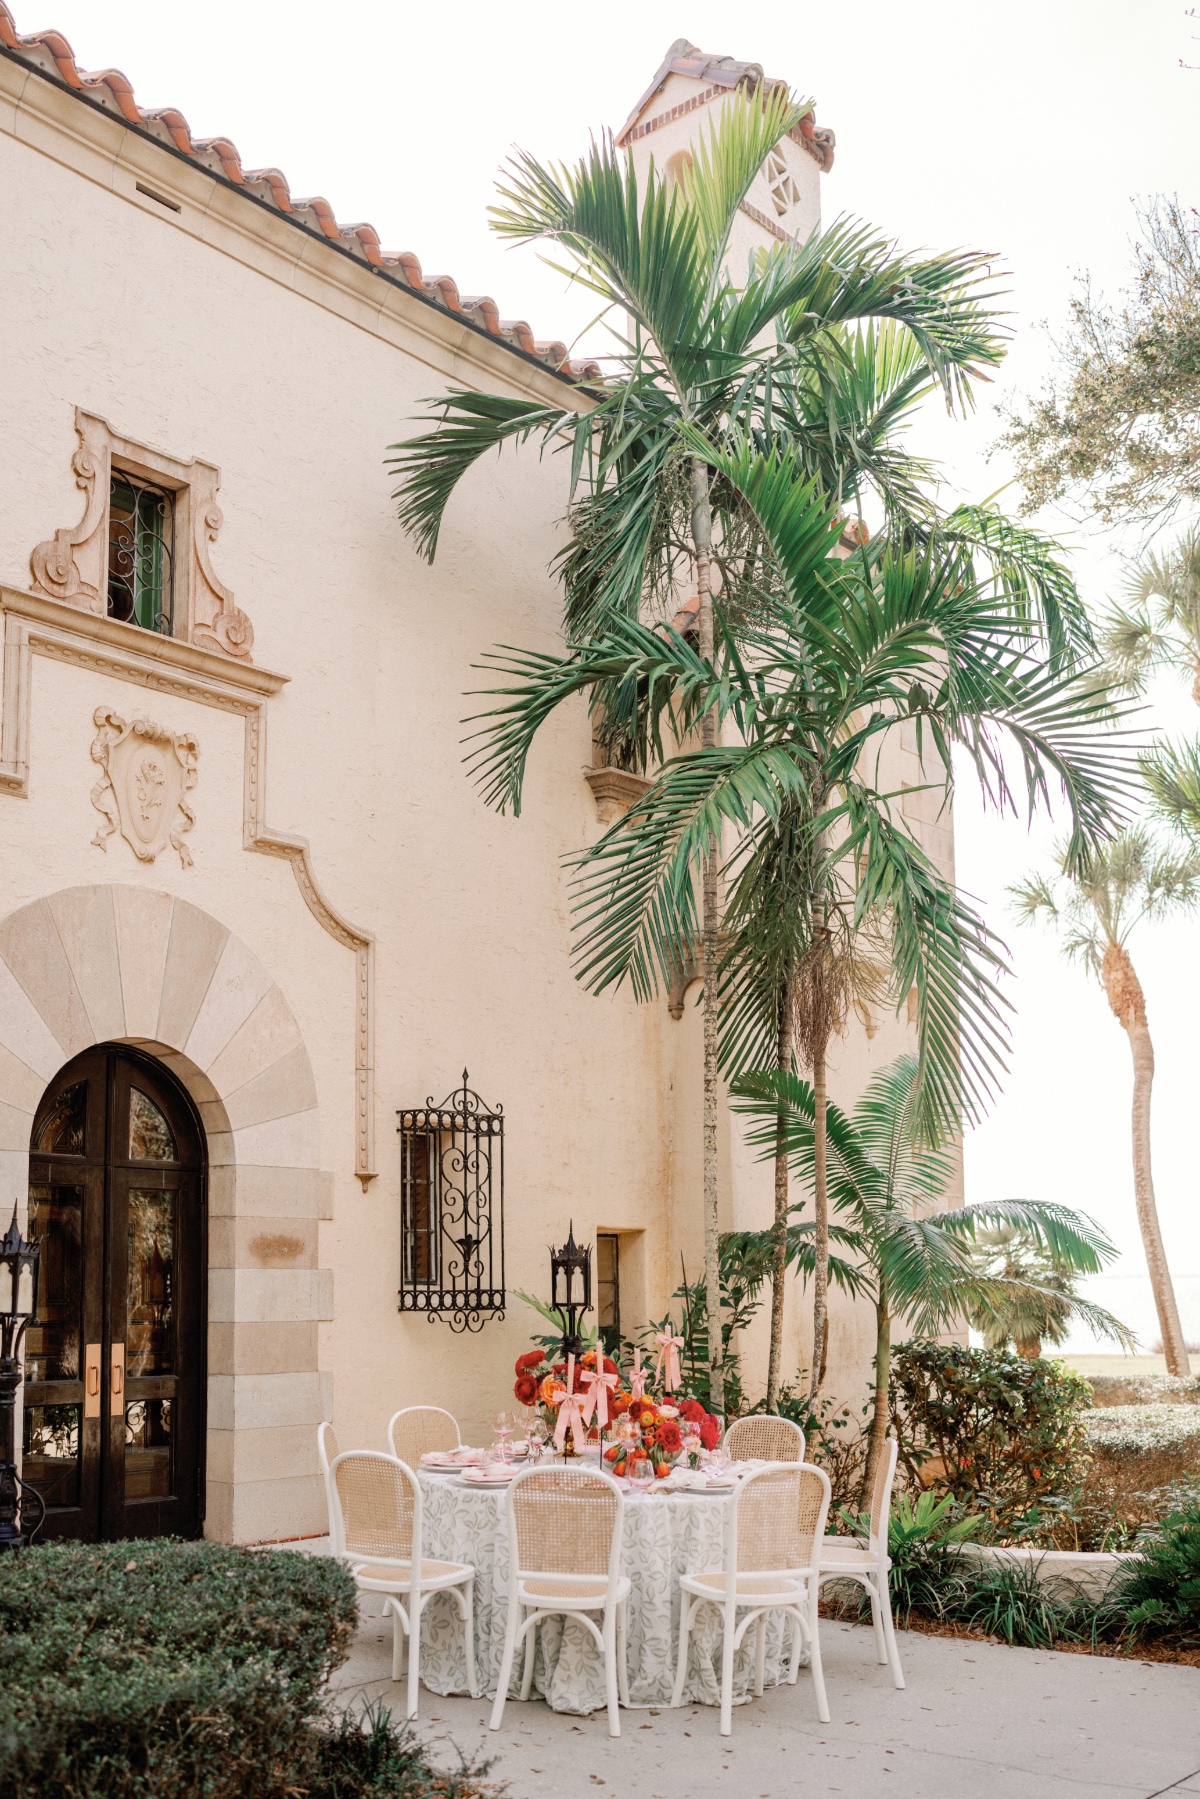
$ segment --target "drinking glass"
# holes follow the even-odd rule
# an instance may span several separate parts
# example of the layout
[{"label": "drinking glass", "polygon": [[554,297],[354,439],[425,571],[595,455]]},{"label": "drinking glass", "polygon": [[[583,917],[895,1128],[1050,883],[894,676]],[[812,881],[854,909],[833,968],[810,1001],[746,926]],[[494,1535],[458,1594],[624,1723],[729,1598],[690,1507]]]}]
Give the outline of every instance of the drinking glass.
[{"label": "drinking glass", "polygon": [[689,1422],[684,1428],[681,1434],[682,1448],[686,1461],[686,1466],[690,1468],[697,1468],[699,1464],[699,1454],[701,1447],[701,1439],[697,1427]]},{"label": "drinking glass", "polygon": [[497,1442],[497,1459],[506,1463],[510,1458],[509,1443],[515,1428],[515,1420],[512,1414],[504,1409],[495,1413],[492,1420],[492,1426]]},{"label": "drinking glass", "polygon": [[649,1456],[643,1452],[630,1457],[627,1466],[627,1477],[632,1491],[638,1493],[646,1493],[652,1485],[654,1480],[653,1465]]},{"label": "drinking glass", "polygon": [[539,1415],[531,1421],[526,1432],[526,1440],[529,1447],[529,1459],[533,1464],[539,1461],[550,1435],[544,1420]]}]

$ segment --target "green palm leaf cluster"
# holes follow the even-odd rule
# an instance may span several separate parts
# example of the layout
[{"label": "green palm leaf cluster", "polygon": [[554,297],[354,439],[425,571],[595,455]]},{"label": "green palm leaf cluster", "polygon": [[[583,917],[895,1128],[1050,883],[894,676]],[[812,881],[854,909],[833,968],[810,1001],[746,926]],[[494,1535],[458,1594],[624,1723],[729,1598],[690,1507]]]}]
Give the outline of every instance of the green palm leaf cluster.
[{"label": "green palm leaf cluster", "polygon": [[[458,389],[434,401],[427,427],[391,449],[400,518],[420,551],[432,560],[450,497],[484,455],[520,443],[565,456],[568,539],[554,566],[562,585],[564,650],[558,655],[507,646],[488,653],[486,707],[471,722],[467,757],[489,805],[520,811],[529,750],[544,721],[563,703],[582,695],[609,762],[652,775],[648,792],[574,867],[577,975],[594,992],[625,984],[643,1000],[699,971],[703,978],[705,1283],[714,1403],[721,1403],[716,1157],[718,1068],[813,1066],[822,1114],[824,1050],[851,997],[880,987],[899,1006],[915,991],[919,1114],[931,1140],[945,1136],[995,1088],[1004,1052],[1001,946],[908,827],[887,767],[901,732],[914,732],[930,783],[949,804],[956,751],[998,807],[1067,798],[1076,853],[1100,841],[1121,801],[1123,775],[1112,764],[1112,715],[1079,678],[1096,660],[1089,627],[1058,546],[985,505],[945,512],[934,502],[931,465],[910,453],[899,435],[931,392],[959,411],[1005,350],[988,257],[973,251],[909,256],[876,230],[851,220],[757,253],[735,280],[728,263],[732,229],[764,160],[806,111],[777,87],[729,96],[677,181],[644,174],[604,136],[572,167],[516,155],[502,181],[492,226],[509,241],[536,243],[595,298],[613,339],[605,379],[550,405]],[[817,1220],[815,1306],[824,1308],[828,1221]],[[679,606],[696,593],[694,633]]]},{"label": "green palm leaf cluster", "polygon": [[[1071,1277],[1100,1272],[1116,1252],[1104,1233],[1088,1218],[1059,1203],[1014,1199],[943,1209],[957,1178],[957,1158],[949,1148],[929,1146],[920,1129],[920,1068],[916,1057],[904,1056],[876,1074],[849,1115],[831,1101],[827,1106],[828,1182],[831,1207],[841,1226],[841,1240],[854,1254],[876,1309],[875,1406],[863,1493],[867,1492],[886,1432],[892,1326],[901,1318],[913,1334],[932,1336],[975,1312],[995,1316],[1005,1308],[1054,1304],[1125,1347],[1133,1347],[1130,1333],[1110,1313],[1069,1290]],[[816,1110],[812,1085],[790,1074],[749,1075],[735,1086],[735,1109],[752,1121],[747,1141],[774,1157],[781,1132],[793,1172],[806,1190],[814,1193],[817,1151]],[[1016,1232],[1052,1283],[980,1266],[979,1250],[996,1231]]]}]

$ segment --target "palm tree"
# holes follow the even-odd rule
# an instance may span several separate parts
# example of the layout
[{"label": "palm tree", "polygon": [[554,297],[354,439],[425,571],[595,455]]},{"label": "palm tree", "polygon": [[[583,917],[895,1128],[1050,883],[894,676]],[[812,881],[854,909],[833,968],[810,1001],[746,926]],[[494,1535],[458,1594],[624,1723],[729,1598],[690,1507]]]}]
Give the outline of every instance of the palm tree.
[{"label": "palm tree", "polygon": [[[867,1495],[887,1430],[892,1327],[901,1318],[917,1333],[933,1336],[978,1306],[1046,1302],[1050,1290],[1026,1277],[980,1271],[972,1253],[986,1231],[1018,1228],[1036,1247],[1050,1273],[1058,1277],[1098,1271],[1116,1252],[1094,1222],[1059,1204],[1011,1199],[935,1212],[956,1176],[954,1157],[923,1142],[919,1123],[920,1069],[917,1057],[905,1056],[875,1075],[849,1116],[830,1101],[827,1110],[829,1180],[833,1209],[841,1221],[840,1241],[858,1252],[866,1268],[876,1311],[873,1411],[863,1489]],[[773,1073],[748,1077],[737,1086],[738,1110],[759,1122],[749,1137],[771,1155],[781,1118],[794,1173],[814,1190],[817,1170],[817,1109],[812,1086],[793,1077]],[[1060,1300],[1096,1330],[1129,1346],[1130,1333],[1106,1311],[1074,1296]]]},{"label": "palm tree", "polygon": [[1165,554],[1149,552],[1135,563],[1127,589],[1125,606],[1112,608],[1101,640],[1108,664],[1118,684],[1139,693],[1156,667],[1172,667],[1190,677],[1193,700],[1200,706],[1200,527],[1193,527]]},{"label": "palm tree", "polygon": [[[787,437],[815,411],[805,453],[813,461],[837,425],[818,403],[847,356],[837,334],[860,319],[891,319],[906,330],[952,406],[968,401],[974,375],[1001,358],[1000,336],[983,306],[986,260],[973,253],[913,258],[862,226],[843,222],[803,243],[779,243],[760,256],[743,287],[735,288],[726,267],[732,225],[765,158],[808,110],[778,88],[729,98],[678,182],[662,181],[651,166],[641,189],[631,160],[605,135],[574,168],[546,167],[522,152],[511,162],[492,227],[514,242],[550,242],[570,259],[569,273],[624,322],[607,381],[562,408],[461,389],[435,401],[435,428],[393,447],[401,518],[422,553],[432,560],[446,503],[461,477],[487,451],[533,438],[570,451],[571,537],[557,565],[564,587],[567,645],[587,646],[650,615],[674,611],[680,580],[696,583],[700,666],[715,675],[714,566],[730,616],[754,601],[763,569],[757,535],[737,488],[714,481],[709,450],[746,431],[765,442]],[[717,1188],[720,837],[700,846],[701,917],[694,938],[702,947],[704,1026],[703,1211],[713,1400],[721,1404]],[[624,734],[625,754],[643,767],[651,747],[645,732],[641,688],[619,672],[595,674],[587,690],[594,717],[611,740]],[[694,703],[690,712],[706,752],[718,754],[719,706]],[[492,797],[518,806],[519,782],[503,784]]]},{"label": "palm tree", "polygon": [[967,1322],[982,1335],[985,1349],[1000,1350],[1013,1344],[1017,1352],[1031,1360],[1040,1357],[1045,1343],[1058,1347],[1067,1338],[1076,1291],[1074,1274],[1056,1268],[1054,1260],[1028,1233],[1010,1222],[977,1231],[970,1253],[973,1271],[984,1281],[1018,1282],[1023,1290],[1007,1293],[1000,1299],[982,1295],[966,1310]]},{"label": "palm tree", "polygon": [[1018,916],[1025,921],[1045,920],[1060,930],[1066,957],[1080,962],[1101,981],[1111,1010],[1128,1036],[1133,1063],[1132,1142],[1135,1202],[1169,1373],[1187,1377],[1190,1367],[1157,1213],[1151,1163],[1151,1094],[1154,1071],[1154,1056],[1143,991],[1127,947],[1136,925],[1195,907],[1200,898],[1200,851],[1176,853],[1159,845],[1145,827],[1125,830],[1081,859],[1059,849],[1053,876],[1039,875],[1011,888]]}]

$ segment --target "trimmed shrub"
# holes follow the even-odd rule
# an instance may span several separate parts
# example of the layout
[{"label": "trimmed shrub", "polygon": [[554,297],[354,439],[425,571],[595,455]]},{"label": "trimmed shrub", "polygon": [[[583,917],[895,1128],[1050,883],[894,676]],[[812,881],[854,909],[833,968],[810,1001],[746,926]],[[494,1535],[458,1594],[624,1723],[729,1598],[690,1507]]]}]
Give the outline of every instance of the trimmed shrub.
[{"label": "trimmed shrub", "polygon": [[915,1341],[900,1346],[893,1352],[891,1402],[901,1447],[901,1460],[910,1482],[948,1493],[967,1510],[984,1514],[996,1535],[1019,1534],[1031,1516],[1040,1525],[1082,1483],[1089,1461],[1087,1420],[1092,1396],[1087,1382],[1056,1361],[926,1341]]},{"label": "trimmed shrub", "polygon": [[414,1794],[455,1789],[429,1768],[419,1746],[385,1716],[333,1719],[323,1711],[327,1676],[344,1661],[358,1620],[353,1580],[338,1561],[282,1551],[253,1553],[211,1544],[156,1540],[97,1545],[58,1543],[27,1550],[0,1560],[0,1799],[244,1799],[279,1799],[302,1792],[310,1799],[348,1799],[361,1794]]}]

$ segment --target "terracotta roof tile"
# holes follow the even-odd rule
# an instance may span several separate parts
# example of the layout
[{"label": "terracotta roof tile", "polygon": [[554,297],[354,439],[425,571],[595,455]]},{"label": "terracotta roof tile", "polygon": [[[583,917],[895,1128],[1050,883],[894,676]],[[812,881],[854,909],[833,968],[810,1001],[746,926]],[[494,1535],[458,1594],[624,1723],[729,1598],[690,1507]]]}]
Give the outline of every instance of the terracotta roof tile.
[{"label": "terracotta roof tile", "polygon": [[[705,53],[684,37],[670,45],[663,62],[616,137],[616,144],[626,146],[686,111],[690,111],[740,86],[774,88],[788,85],[779,78],[766,77],[761,64]],[[835,136],[831,128],[817,128],[811,109],[790,135],[816,160],[824,173],[833,165]],[[673,73],[707,84],[704,88],[679,106],[641,123],[643,115]]]},{"label": "terracotta roof tile", "polygon": [[235,145],[225,137],[194,140],[184,115],[175,108],[144,109],[138,106],[129,80],[116,69],[91,73],[80,71],[68,40],[54,29],[19,35],[6,0],[0,0],[0,52],[5,52],[113,114],[235,188],[241,189],[316,235],[321,236],[409,288],[414,293],[516,351],[571,379],[594,381],[601,377],[598,363],[569,359],[565,343],[535,339],[527,322],[501,319],[496,302],[487,296],[463,296],[451,275],[425,277],[415,254],[383,251],[377,232],[369,223],[341,225],[324,197],[293,197],[286,177],[276,168],[245,170]]}]

